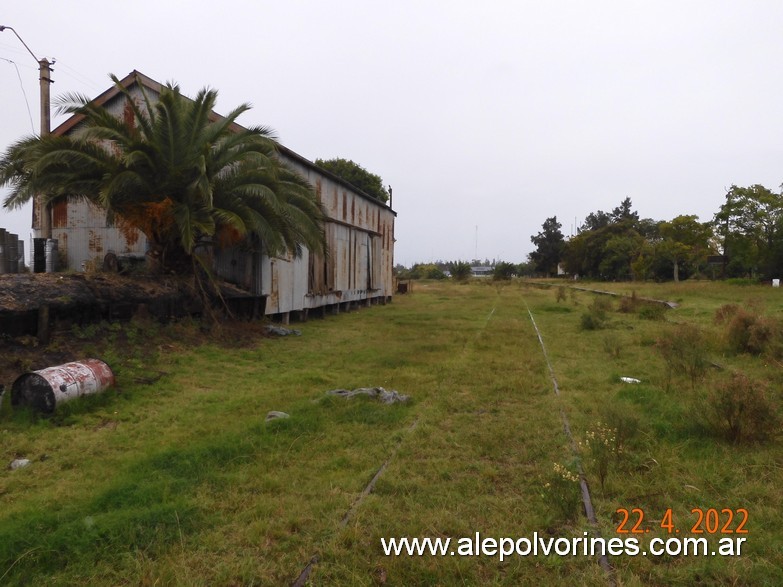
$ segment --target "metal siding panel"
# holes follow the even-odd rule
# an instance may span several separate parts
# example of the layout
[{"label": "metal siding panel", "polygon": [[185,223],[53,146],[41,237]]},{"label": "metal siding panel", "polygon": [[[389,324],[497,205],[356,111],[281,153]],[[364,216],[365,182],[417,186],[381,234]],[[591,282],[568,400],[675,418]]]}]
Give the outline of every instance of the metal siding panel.
[{"label": "metal siding panel", "polygon": [[334,285],[334,289],[341,291],[349,289],[349,229],[344,226],[335,226],[335,250],[332,257],[334,264],[334,270],[335,276]]},{"label": "metal siding panel", "polygon": [[291,309],[297,311],[302,310],[305,306],[305,298],[308,292],[308,279],[309,257],[309,253],[306,249],[300,258],[295,259],[292,264],[292,294]]},{"label": "metal siding panel", "polygon": [[273,290],[276,285],[276,313],[282,313],[289,312],[295,309],[293,302],[294,280],[294,264],[287,260],[276,258],[273,263],[273,270],[275,271],[276,279],[273,275]]},{"label": "metal siding panel", "polygon": [[354,265],[356,276],[355,285],[355,289],[360,290],[368,290],[368,257],[369,253],[368,246],[368,233],[356,232],[357,253],[354,259]]},{"label": "metal siding panel", "polygon": [[[71,200],[67,206],[67,217],[66,226],[53,229],[53,237],[59,240],[59,249],[65,252],[68,267],[77,270],[82,270],[86,261],[102,261],[105,254],[111,251],[117,254],[134,254],[143,255],[147,248],[146,236],[134,229],[123,231],[116,227],[107,227],[105,212],[101,209],[84,200]],[[128,236],[134,237],[128,240]]]},{"label": "metal siding panel", "polygon": [[253,278],[252,253],[241,250],[237,247],[229,247],[224,249],[215,249],[213,257],[213,269],[217,275],[238,286],[252,292],[253,284]]},{"label": "metal siding panel", "polygon": [[[272,290],[271,286],[272,282],[272,260],[266,255],[262,255],[259,260],[260,270],[260,295],[271,296]],[[267,306],[270,305],[268,301]]]},{"label": "metal siding panel", "polygon": [[279,282],[278,259],[270,259],[270,286],[269,295],[266,306],[267,308],[266,314],[274,314],[280,312],[279,287]]}]

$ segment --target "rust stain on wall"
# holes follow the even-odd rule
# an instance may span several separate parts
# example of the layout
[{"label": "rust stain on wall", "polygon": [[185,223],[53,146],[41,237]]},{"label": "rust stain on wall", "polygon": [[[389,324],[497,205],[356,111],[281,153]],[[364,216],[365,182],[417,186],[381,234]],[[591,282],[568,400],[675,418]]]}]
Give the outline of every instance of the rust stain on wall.
[{"label": "rust stain on wall", "polygon": [[135,116],[132,105],[129,100],[126,100],[123,111],[123,121],[127,128],[132,130],[135,129]]},{"label": "rust stain on wall", "polygon": [[316,179],[315,190],[316,196],[319,203],[322,203],[322,180],[319,178]]},{"label": "rust stain on wall", "polygon": [[63,228],[67,227],[68,212],[67,203],[67,199],[62,199],[52,204],[52,228]]},{"label": "rust stain on wall", "polygon": [[88,242],[88,250],[94,253],[103,253],[102,237],[91,229],[88,234],[89,235]]}]

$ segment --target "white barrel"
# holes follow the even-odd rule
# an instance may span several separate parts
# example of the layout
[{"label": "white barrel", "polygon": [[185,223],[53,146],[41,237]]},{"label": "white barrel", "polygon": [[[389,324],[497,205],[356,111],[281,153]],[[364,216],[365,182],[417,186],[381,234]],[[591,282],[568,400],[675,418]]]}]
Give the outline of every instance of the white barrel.
[{"label": "white barrel", "polygon": [[18,248],[17,247],[18,255],[18,262],[19,272],[24,271],[26,266],[25,259],[25,254],[24,241],[20,239],[17,244]]},{"label": "white barrel", "polygon": [[47,239],[45,246],[45,261],[46,273],[53,273],[57,271],[58,243],[58,239]]},{"label": "white barrel", "polygon": [[93,358],[69,363],[23,374],[11,386],[11,401],[14,406],[28,406],[40,411],[50,413],[60,404],[82,396],[98,393],[114,385],[115,379],[111,368],[103,361]]}]

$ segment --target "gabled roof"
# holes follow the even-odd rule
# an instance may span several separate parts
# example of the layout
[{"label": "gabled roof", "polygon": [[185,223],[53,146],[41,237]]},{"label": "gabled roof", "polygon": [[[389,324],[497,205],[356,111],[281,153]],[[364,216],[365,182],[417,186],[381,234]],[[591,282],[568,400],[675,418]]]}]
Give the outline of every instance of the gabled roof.
[{"label": "gabled roof", "polygon": [[[333,181],[352,190],[364,198],[377,205],[387,208],[397,215],[388,205],[364,192],[342,178],[318,166],[309,160],[276,141],[278,151],[287,157],[327,177]],[[118,82],[126,90],[137,84],[159,95],[165,86],[136,70],[134,70]],[[51,133],[56,136],[62,136],[74,129],[78,124],[84,120],[84,116],[76,113],[54,129]],[[115,85],[111,87],[92,100],[98,106],[103,106],[122,93],[120,88]],[[245,128],[233,122],[231,126],[233,130],[242,130]],[[213,111],[210,116],[214,120],[222,118],[220,114]]]},{"label": "gabled roof", "polygon": [[[141,86],[151,90],[158,94],[162,91],[163,85],[135,70],[134,70],[120,81],[120,85],[126,89],[128,89],[137,83]],[[65,135],[81,122],[84,118],[84,115],[77,114],[70,117],[50,133],[57,136]],[[96,105],[103,106],[121,93],[120,89],[116,85],[112,85],[110,88],[92,100]]]}]

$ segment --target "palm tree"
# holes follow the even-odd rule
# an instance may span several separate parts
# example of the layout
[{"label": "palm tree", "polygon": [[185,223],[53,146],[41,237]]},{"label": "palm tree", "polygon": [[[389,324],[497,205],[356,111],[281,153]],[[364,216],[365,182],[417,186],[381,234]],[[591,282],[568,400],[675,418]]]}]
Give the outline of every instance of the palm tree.
[{"label": "palm tree", "polygon": [[244,103],[222,118],[213,112],[218,92],[205,88],[192,100],[181,95],[178,85],[166,84],[155,101],[142,89],[143,98],[137,102],[115,76],[111,77],[126,98],[125,113],[119,118],[82,95],[72,94],[61,100],[60,111],[84,117],[78,130],[67,136],[27,137],[12,145],[0,159],[0,185],[9,185],[12,190],[3,203],[6,208],[20,207],[37,194],[45,194],[44,201],[52,202],[62,198],[85,198],[106,210],[108,219],[121,228],[134,227],[145,233],[150,245],[149,257],[153,267],[181,273],[196,270],[196,263],[204,263],[199,253],[212,244],[228,245],[242,242],[260,245],[269,256],[289,252],[299,255],[304,247],[314,252],[324,252],[323,211],[310,185],[276,158],[276,142],[270,129],[263,127],[241,128],[235,120],[250,107]]}]

